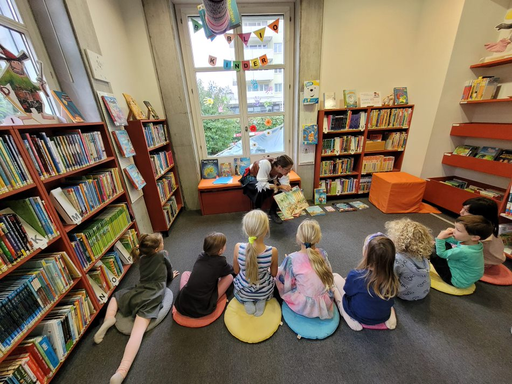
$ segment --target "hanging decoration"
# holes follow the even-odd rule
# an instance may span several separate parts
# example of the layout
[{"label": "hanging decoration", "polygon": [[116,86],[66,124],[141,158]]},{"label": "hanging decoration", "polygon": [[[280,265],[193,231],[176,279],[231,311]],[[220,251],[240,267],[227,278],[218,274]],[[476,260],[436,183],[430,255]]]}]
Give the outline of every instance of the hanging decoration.
[{"label": "hanging decoration", "polygon": [[269,28],[273,31],[278,34],[279,32],[279,19],[276,19],[275,21],[267,26]]},{"label": "hanging decoration", "polygon": [[[242,61],[237,61],[223,60],[223,66],[224,70],[232,70],[239,71],[242,69],[246,71],[253,69],[257,69],[263,66],[267,66],[269,62],[266,54],[259,57],[250,60]],[[208,60],[208,64],[213,67],[215,67],[217,63],[217,57],[209,55]]]},{"label": "hanging decoration", "polygon": [[259,38],[262,43],[265,35],[266,28],[265,27],[260,29],[252,32]]},{"label": "hanging decoration", "polygon": [[236,0],[203,0],[203,4],[197,6],[206,37],[209,39],[213,36],[221,34],[229,30],[232,30],[240,25],[240,16],[236,2]]},{"label": "hanging decoration", "polygon": [[192,18],[193,28],[194,33],[198,32],[200,30],[203,28],[202,24],[196,20],[197,19]]},{"label": "hanging decoration", "polygon": [[209,55],[208,61],[211,66],[215,67],[217,62],[217,58],[213,56]]},{"label": "hanging decoration", "polygon": [[250,128],[249,126],[251,132],[256,132],[257,130],[257,129],[256,125],[252,124],[251,126],[250,124]]},{"label": "hanging decoration", "polygon": [[234,36],[236,35],[232,34],[225,33],[224,36],[225,38],[228,43],[229,44],[231,44],[234,40]]},{"label": "hanging decoration", "polygon": [[251,83],[253,91],[257,91],[258,89],[258,83],[257,81],[253,79],[252,81],[251,79]]},{"label": "hanging decoration", "polygon": [[251,34],[251,32],[247,32],[249,33],[242,33],[238,34],[238,35],[242,41],[245,45],[246,46],[248,46],[249,39]]},{"label": "hanging decoration", "polygon": [[267,118],[264,123],[266,125],[264,126],[270,127],[272,124],[272,120],[269,118]]}]

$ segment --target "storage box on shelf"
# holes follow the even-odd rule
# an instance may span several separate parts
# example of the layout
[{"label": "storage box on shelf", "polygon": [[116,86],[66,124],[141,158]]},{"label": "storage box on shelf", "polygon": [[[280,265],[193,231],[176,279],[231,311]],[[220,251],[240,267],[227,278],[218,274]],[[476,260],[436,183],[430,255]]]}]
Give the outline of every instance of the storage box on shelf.
[{"label": "storage box on shelf", "polygon": [[[0,141],[0,161],[2,182],[25,178],[28,172],[29,180],[17,189],[0,187],[0,202],[2,209],[0,216],[0,348],[0,363],[12,365],[20,371],[21,361],[30,362],[40,382],[50,381],[97,314],[103,303],[98,298],[86,272],[100,264],[107,264],[106,268],[119,267],[111,272],[104,272],[116,283],[131,265],[113,265],[116,256],[108,251],[112,244],[95,243],[95,258],[88,263],[83,262],[83,250],[94,236],[81,228],[94,227],[104,219],[102,241],[109,241],[113,236],[124,237],[128,228],[137,228],[130,215],[125,213],[125,220],[130,222],[124,228],[106,213],[116,208],[131,211],[107,129],[103,123],[68,124],[0,127],[0,138],[9,136],[8,149],[19,154],[16,159],[5,152],[4,141]],[[43,358],[38,362],[45,366],[38,367],[32,355],[37,353]],[[85,233],[80,241],[70,238],[72,233]],[[52,191],[62,191],[55,200]],[[67,204],[59,205],[67,198],[63,190],[68,192]],[[109,253],[104,263],[100,260],[105,253]],[[54,353],[52,361],[48,360],[50,352]],[[98,248],[100,244],[105,246],[101,253]]]},{"label": "storage box on shelf", "polygon": [[183,205],[177,169],[174,163],[172,146],[167,128],[167,120],[131,120],[126,127],[136,153],[134,160],[136,165],[146,182],[143,192],[153,229],[157,232],[168,232],[176,216],[181,209]]},{"label": "storage box on shelf", "polygon": [[319,130],[315,156],[314,188],[325,188],[328,197],[365,193],[369,191],[371,183],[371,174],[377,172],[401,171],[402,163],[409,129],[415,105],[396,105],[392,106],[320,110],[318,116],[318,124]]}]

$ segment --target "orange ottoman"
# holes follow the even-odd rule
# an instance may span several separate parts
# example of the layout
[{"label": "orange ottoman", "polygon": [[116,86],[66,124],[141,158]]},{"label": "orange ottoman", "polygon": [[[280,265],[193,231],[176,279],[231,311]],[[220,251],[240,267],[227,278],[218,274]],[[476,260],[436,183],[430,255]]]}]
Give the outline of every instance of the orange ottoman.
[{"label": "orange ottoman", "polygon": [[420,212],[422,209],[422,200],[426,186],[426,181],[404,172],[388,172],[384,173],[373,173],[369,197],[370,202],[376,206],[380,210],[385,213],[407,213]]}]

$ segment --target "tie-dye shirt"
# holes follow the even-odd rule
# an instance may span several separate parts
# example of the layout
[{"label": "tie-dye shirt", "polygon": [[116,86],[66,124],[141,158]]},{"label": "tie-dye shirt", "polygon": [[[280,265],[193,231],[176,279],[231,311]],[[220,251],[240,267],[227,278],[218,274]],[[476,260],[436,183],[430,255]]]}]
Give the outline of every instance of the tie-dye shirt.
[{"label": "tie-dye shirt", "polygon": [[[327,289],[312,267],[307,254],[299,251],[291,254],[286,257],[279,268],[276,278],[276,285],[282,298],[294,312],[306,317],[312,318],[317,317],[324,319],[328,319],[333,317],[333,292]],[[326,253],[323,249],[317,248],[320,254],[327,262],[329,269],[331,269]]]}]

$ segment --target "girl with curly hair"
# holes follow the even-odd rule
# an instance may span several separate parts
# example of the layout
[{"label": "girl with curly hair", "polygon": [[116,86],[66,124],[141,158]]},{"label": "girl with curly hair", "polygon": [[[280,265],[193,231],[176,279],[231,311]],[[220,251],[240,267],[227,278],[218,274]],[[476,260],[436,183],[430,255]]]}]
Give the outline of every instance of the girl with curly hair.
[{"label": "girl with curly hair", "polygon": [[403,217],[402,219],[386,222],[385,226],[388,236],[395,243],[396,253],[394,267],[395,273],[399,279],[399,284],[398,297],[404,300],[413,301],[423,299],[430,292],[429,257],[433,251],[434,240],[430,229],[419,223]]}]

